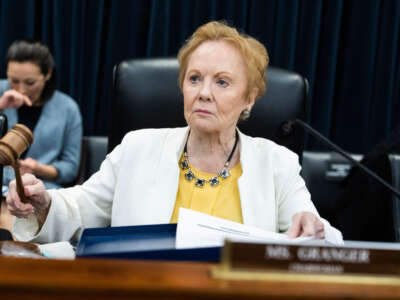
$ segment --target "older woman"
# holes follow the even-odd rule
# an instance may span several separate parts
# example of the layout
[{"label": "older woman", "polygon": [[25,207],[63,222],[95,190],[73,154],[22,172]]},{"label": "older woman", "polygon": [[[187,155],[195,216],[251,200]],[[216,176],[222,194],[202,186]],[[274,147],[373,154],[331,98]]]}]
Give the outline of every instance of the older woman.
[{"label": "older woman", "polygon": [[184,115],[189,127],[182,128],[148,129],[127,133],[120,145],[108,155],[98,172],[82,185],[67,189],[46,191],[41,181],[30,175],[24,175],[25,191],[32,201],[27,204],[21,203],[15,189],[15,183],[11,183],[7,201],[9,210],[18,217],[14,225],[14,233],[18,239],[45,242],[78,238],[84,227],[115,226],[176,222],[179,208],[184,207],[272,231],[288,232],[291,237],[314,235],[321,238],[331,233],[341,235],[320,219],[299,172],[300,168],[297,156],[285,148],[265,139],[249,137],[239,132],[236,126],[239,119],[248,116],[255,102],[265,91],[264,73],[268,63],[267,52],[261,44],[252,38],[240,34],[233,28],[219,22],[211,22],[198,29],[179,52],[180,73],[179,80],[184,97]]}]

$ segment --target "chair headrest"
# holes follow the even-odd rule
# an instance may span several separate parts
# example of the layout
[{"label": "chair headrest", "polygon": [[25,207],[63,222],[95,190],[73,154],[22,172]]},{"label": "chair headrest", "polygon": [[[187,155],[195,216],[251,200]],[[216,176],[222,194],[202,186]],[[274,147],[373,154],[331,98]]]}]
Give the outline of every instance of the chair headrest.
[{"label": "chair headrest", "polygon": [[[147,58],[141,59],[126,60],[114,67],[111,129],[109,137],[109,151],[114,148],[128,131],[143,128],[177,127],[186,125],[183,113],[183,98],[178,83],[179,66],[176,58]],[[302,118],[306,116],[308,86],[306,79],[294,72],[273,67],[269,67],[266,73],[267,79],[267,90],[264,96],[257,100],[251,113],[250,119],[238,123],[240,130],[249,135],[268,138],[300,154],[304,144],[304,135],[300,130],[287,133],[283,128],[286,121],[296,118]]]}]

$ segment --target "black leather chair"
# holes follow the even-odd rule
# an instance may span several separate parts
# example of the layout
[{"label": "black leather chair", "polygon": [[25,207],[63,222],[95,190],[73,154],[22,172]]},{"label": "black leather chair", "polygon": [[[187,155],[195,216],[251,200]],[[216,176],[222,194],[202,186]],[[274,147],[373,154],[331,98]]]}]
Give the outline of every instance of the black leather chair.
[{"label": "black leather chair", "polygon": [[[312,199],[320,215],[329,221],[333,225],[338,227],[336,216],[338,203],[338,199],[342,199],[344,190],[343,186],[343,182],[347,177],[352,166],[353,165],[340,155],[336,153],[331,152],[304,151],[302,159],[302,173],[301,173],[312,196]],[[362,156],[355,154],[350,155],[357,160],[361,160]]]},{"label": "black leather chair", "polygon": [[[396,196],[392,194],[391,196],[392,208],[393,225],[394,233],[394,240],[398,242],[400,242],[400,199]],[[389,154],[389,159],[391,168],[392,178],[392,183],[398,190],[400,187],[400,155],[396,154],[391,154],[390,156]]]},{"label": "black leather chair", "polygon": [[[109,151],[114,148],[128,131],[143,128],[177,127],[186,125],[183,114],[183,100],[178,84],[178,63],[176,58],[149,58],[145,59],[136,59],[123,61],[114,67],[111,130],[109,136]],[[252,136],[265,137],[289,148],[301,155],[304,144],[304,134],[301,129],[296,129],[286,125],[286,121],[296,118],[302,118],[306,117],[308,86],[307,80],[297,73],[273,67],[269,67],[266,74],[267,78],[267,90],[265,95],[256,102],[249,120],[242,122],[239,126],[242,131]]]},{"label": "black leather chair", "polygon": [[105,158],[107,154],[108,144],[108,136],[85,136],[82,138],[81,159],[78,174],[76,179],[73,185],[77,184],[81,184],[89,178],[93,174],[98,171],[102,162]]},{"label": "black leather chair", "polygon": [[[356,240],[382,242],[400,242],[400,200],[393,193],[359,168],[351,169],[353,165],[340,155],[330,152],[318,152],[304,151],[303,156],[302,175],[311,194],[313,201],[321,216],[330,221],[330,223],[342,231],[345,240]],[[379,176],[400,191],[400,155],[383,153],[372,160],[363,164],[372,170]],[[362,155],[352,154],[353,159],[362,160]]]}]

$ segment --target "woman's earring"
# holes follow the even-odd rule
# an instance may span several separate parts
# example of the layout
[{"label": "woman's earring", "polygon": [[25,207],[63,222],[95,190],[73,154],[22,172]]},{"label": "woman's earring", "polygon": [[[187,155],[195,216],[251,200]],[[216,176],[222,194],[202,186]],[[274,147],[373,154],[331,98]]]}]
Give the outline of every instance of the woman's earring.
[{"label": "woman's earring", "polygon": [[250,110],[248,109],[246,109],[242,111],[240,117],[241,120],[245,120],[249,118],[250,116]]}]

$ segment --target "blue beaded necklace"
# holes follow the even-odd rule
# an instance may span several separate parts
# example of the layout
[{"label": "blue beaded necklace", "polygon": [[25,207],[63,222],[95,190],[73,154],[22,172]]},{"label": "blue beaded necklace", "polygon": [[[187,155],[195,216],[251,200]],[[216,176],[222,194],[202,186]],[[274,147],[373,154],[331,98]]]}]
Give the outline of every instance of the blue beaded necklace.
[{"label": "blue beaded necklace", "polygon": [[217,176],[212,177],[208,179],[203,179],[196,176],[191,169],[189,165],[187,150],[187,144],[190,133],[190,130],[184,148],[184,159],[180,162],[180,166],[183,171],[186,171],[184,175],[186,180],[190,181],[194,180],[196,187],[202,187],[208,182],[212,187],[217,186],[220,182],[219,178],[222,178],[224,180],[230,176],[230,173],[228,169],[229,164],[232,158],[237,146],[239,136],[237,130],[235,136],[235,142],[231,152],[227,160],[224,165],[223,169],[219,172]]}]

